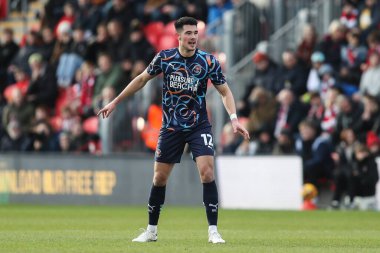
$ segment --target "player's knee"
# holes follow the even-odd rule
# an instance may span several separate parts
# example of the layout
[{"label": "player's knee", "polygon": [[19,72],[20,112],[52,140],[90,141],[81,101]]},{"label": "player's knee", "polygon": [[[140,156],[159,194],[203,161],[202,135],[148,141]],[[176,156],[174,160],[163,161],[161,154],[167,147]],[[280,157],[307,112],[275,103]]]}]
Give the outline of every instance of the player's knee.
[{"label": "player's knee", "polygon": [[214,172],[212,167],[206,167],[208,168],[203,168],[200,170],[201,172],[200,174],[202,183],[206,183],[211,182],[214,180]]},{"label": "player's knee", "polygon": [[162,173],[155,173],[154,176],[153,180],[153,184],[156,186],[165,186],[167,182],[168,178],[168,176],[166,174]]}]

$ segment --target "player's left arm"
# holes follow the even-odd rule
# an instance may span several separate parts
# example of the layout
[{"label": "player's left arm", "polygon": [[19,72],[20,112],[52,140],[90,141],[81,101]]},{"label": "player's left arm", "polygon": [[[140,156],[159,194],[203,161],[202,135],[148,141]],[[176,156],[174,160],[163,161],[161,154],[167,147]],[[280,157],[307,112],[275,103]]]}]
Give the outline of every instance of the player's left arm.
[{"label": "player's left arm", "polygon": [[233,95],[227,83],[223,83],[225,84],[218,85],[214,85],[214,86],[220,94],[225,108],[230,117],[234,133],[240,133],[245,139],[249,139],[250,137],[248,132],[245,127],[240,124],[237,117],[235,103]]}]

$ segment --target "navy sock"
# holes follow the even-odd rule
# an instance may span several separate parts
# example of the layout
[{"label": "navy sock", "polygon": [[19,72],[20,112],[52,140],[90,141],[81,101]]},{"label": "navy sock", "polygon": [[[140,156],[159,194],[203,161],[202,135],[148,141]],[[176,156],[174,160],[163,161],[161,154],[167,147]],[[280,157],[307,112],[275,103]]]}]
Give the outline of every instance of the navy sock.
[{"label": "navy sock", "polygon": [[148,206],[149,220],[149,225],[157,225],[161,209],[163,205],[165,200],[165,196],[166,186],[155,186],[153,185],[151,189]]},{"label": "navy sock", "polygon": [[207,218],[209,226],[210,225],[217,225],[218,213],[218,196],[217,187],[215,181],[213,181],[209,183],[203,183],[203,201],[206,211]]}]

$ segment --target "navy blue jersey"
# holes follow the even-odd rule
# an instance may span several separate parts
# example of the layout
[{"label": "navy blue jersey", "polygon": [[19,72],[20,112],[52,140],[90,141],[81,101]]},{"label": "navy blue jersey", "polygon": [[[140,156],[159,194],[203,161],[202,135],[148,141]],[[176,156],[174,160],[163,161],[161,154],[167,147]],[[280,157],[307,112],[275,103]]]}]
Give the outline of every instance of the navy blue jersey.
[{"label": "navy blue jersey", "polygon": [[208,121],[205,98],[207,90],[207,82],[209,78],[214,85],[220,85],[225,83],[225,78],[223,74],[219,63],[214,56],[201,50],[197,49],[192,57],[183,57],[179,52],[177,47],[172,49],[164,50],[158,53],[147,68],[147,72],[151,75],[155,75],[163,73],[163,94],[162,98],[163,114],[163,128],[170,128],[174,130],[188,130],[205,121]]}]

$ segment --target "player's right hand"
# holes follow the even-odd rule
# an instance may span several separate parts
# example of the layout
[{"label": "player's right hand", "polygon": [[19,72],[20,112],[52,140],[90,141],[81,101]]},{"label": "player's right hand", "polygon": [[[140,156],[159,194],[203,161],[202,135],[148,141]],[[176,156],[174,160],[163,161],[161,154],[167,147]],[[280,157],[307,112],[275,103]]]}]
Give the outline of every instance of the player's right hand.
[{"label": "player's right hand", "polygon": [[241,125],[237,119],[233,119],[232,121],[231,119],[232,128],[233,126],[233,131],[234,133],[238,133],[242,136],[243,136],[245,140],[249,140],[250,138],[249,132],[247,131],[245,127]]},{"label": "player's right hand", "polygon": [[104,118],[108,118],[108,117],[112,112],[115,108],[116,106],[114,102],[113,101],[109,103],[100,110],[97,114],[97,116],[102,115],[103,120]]}]

